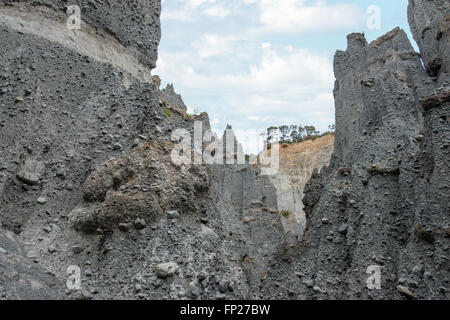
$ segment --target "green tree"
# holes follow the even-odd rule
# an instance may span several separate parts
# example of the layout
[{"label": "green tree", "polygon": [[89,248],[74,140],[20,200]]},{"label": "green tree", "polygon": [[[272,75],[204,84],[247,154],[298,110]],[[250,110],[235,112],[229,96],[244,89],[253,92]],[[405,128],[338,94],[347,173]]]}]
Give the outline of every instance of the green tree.
[{"label": "green tree", "polygon": [[290,132],[291,142],[298,142],[298,126],[296,125],[291,125],[290,128]]},{"label": "green tree", "polygon": [[279,127],[280,135],[281,135],[280,140],[283,143],[287,142],[287,141],[289,134],[289,126],[285,125],[283,125]]},{"label": "green tree", "polygon": [[320,132],[316,130],[315,126],[305,126],[305,130],[306,134],[307,137],[311,137],[319,134]]}]

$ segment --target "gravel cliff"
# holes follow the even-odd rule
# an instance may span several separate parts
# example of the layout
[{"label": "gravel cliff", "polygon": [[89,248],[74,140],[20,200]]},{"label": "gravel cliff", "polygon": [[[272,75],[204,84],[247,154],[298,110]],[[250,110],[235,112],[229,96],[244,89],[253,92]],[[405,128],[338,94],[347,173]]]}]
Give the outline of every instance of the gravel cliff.
[{"label": "gravel cliff", "polygon": [[[362,34],[349,34],[347,51],[336,52],[334,65],[336,80],[334,93],[336,104],[336,134],[335,147],[330,166],[315,174],[307,186],[304,201],[309,219],[304,248],[298,263],[313,283],[315,290],[303,291],[307,298],[360,298],[395,299],[400,298],[449,299],[449,251],[450,201],[449,146],[450,142],[448,52],[450,7],[448,1],[431,1],[409,0],[409,16],[412,30],[421,50],[421,55],[415,52],[403,31],[397,28],[369,44]],[[368,266],[381,267],[381,289],[369,290],[366,285]]]},{"label": "gravel cliff", "polygon": [[[44,299],[257,299],[428,298],[448,299],[449,177],[449,100],[448,75],[449,7],[446,1],[410,1],[409,19],[422,53],[415,53],[403,30],[396,29],[369,44],[361,34],[348,35],[348,50],[335,53],[336,136],[330,166],[314,172],[305,189],[306,233],[296,242],[283,227],[282,206],[276,184],[255,165],[176,165],[170,158],[178,142],[170,138],[177,129],[185,129],[193,138],[195,121],[201,122],[204,133],[210,128],[208,114],[190,115],[172,85],[161,91],[159,79],[150,73],[155,64],[160,33],[160,1],[73,1],[80,6],[82,22],[79,30],[67,29],[66,1],[0,1],[0,285],[0,298],[13,299],[39,298]],[[381,267],[381,290],[368,290],[366,269],[373,264]],[[81,288],[73,290],[66,287],[69,266],[80,268]]]},{"label": "gravel cliff", "polygon": [[[277,250],[283,236],[272,184],[256,168],[248,165],[208,166],[176,166],[170,158],[176,144],[170,137],[178,129],[186,129],[193,138],[195,121],[202,123],[204,133],[209,127],[208,114],[189,115],[183,102],[171,85],[161,91],[159,78],[151,75],[157,56],[157,48],[160,36],[160,1],[74,1],[81,9],[81,29],[67,29],[67,2],[49,1],[0,1],[0,8],[0,177],[0,297],[8,299],[48,298],[65,299],[179,299],[192,298],[215,299],[260,297],[259,284],[269,267],[267,260]],[[77,266],[81,273],[81,288],[72,290],[66,286],[70,266]]]}]

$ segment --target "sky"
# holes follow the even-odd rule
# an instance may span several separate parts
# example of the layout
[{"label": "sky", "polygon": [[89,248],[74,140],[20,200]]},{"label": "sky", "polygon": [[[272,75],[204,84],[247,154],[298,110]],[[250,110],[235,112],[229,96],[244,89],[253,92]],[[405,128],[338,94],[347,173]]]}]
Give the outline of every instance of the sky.
[{"label": "sky", "polygon": [[152,73],[161,76],[163,88],[167,83],[174,83],[175,91],[181,94],[189,113],[208,112],[213,130],[220,135],[229,123],[247,153],[257,153],[262,147],[251,136],[271,126],[290,125],[313,125],[322,132],[327,130],[329,125],[334,123],[334,103],[332,91],[334,86],[333,57],[336,50],[346,50],[346,35],[353,32],[364,32],[368,41],[374,40],[385,33],[398,26],[406,31],[411,40],[407,19],[407,0],[338,0],[162,0],[161,27],[162,31],[157,68]]}]

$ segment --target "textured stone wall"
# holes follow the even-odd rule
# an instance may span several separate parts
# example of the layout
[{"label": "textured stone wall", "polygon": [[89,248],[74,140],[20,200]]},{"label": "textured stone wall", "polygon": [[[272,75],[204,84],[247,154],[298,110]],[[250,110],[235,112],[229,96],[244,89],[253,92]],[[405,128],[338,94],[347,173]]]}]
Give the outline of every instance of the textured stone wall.
[{"label": "textured stone wall", "polygon": [[139,62],[153,69],[156,65],[158,44],[161,36],[160,27],[160,21],[161,5],[160,1],[150,0],[141,1],[137,0],[126,1],[114,0],[98,0],[94,1],[88,0],[63,1],[57,0],[24,0],[20,1],[10,0],[3,0],[2,10],[9,7],[24,10],[28,10],[31,14],[57,18],[61,22],[66,23],[65,19],[68,5],[77,5],[81,10],[82,28],[93,28],[95,32],[106,33],[110,35],[127,48],[132,50],[138,57]]},{"label": "textured stone wall", "polygon": [[[448,77],[446,66],[448,45],[445,32],[436,39],[436,32],[445,22],[448,11],[448,1],[414,1],[410,0],[409,14],[413,32],[421,50],[425,70],[422,66],[420,56],[414,52],[404,32],[396,29],[369,44],[360,33],[348,36],[348,47],[345,52],[337,51],[335,58],[336,142],[330,167],[314,175],[308,186],[304,200],[309,218],[308,230],[305,236],[305,247],[298,265],[311,284],[301,291],[309,298],[395,298],[448,299],[449,222],[449,160],[448,147],[450,142],[448,114]],[[381,267],[381,290],[369,290],[366,283],[369,276],[366,272],[368,267],[374,265]],[[434,67],[439,59],[441,68]]]},{"label": "textured stone wall", "polygon": [[[150,74],[157,57],[157,47],[160,35],[160,1],[74,1],[81,9],[81,30],[67,29],[67,1],[44,1],[0,1],[0,8],[0,175],[0,262],[6,271],[31,269],[26,272],[0,275],[1,298],[14,299],[33,297],[49,298],[158,299],[194,298],[214,299],[258,297],[260,282],[269,267],[266,257],[275,252],[282,236],[274,191],[269,181],[249,166],[175,166],[170,157],[174,142],[170,142],[172,133],[184,127],[193,138],[194,121],[201,121],[204,131],[210,128],[208,115],[188,116],[182,98],[170,87],[159,91],[160,80]],[[65,286],[69,265],[80,266],[83,290],[69,291]],[[174,265],[172,277],[161,277],[161,267]],[[15,232],[14,241],[21,248],[20,252],[10,246],[8,237]],[[38,289],[32,286],[42,282]]]},{"label": "textured stone wall", "polygon": [[[23,261],[30,257],[40,266],[30,270],[31,274],[19,274],[18,278],[35,276],[40,279],[40,268],[58,276],[56,293],[65,290],[66,269],[71,263],[72,248],[80,239],[71,230],[67,216],[83,199],[82,185],[90,172],[112,157],[116,157],[150,136],[164,136],[165,130],[173,124],[167,122],[159,102],[159,92],[147,76],[154,65],[160,33],[159,20],[160,1],[140,1],[130,5],[120,1],[80,1],[82,24],[80,30],[69,30],[66,26],[67,15],[65,10],[67,3],[63,1],[1,1],[0,6],[0,134],[0,201],[0,226],[21,235],[16,240],[24,246]],[[23,289],[15,296],[12,282],[2,283],[5,298],[27,298]],[[67,241],[59,244],[56,238],[63,235]],[[5,256],[13,259],[12,253]],[[6,246],[2,239],[1,247]]]},{"label": "textured stone wall", "polygon": [[438,78],[438,86],[444,85],[449,86],[448,80],[450,69],[450,3],[444,0],[432,1],[425,1],[418,0],[414,1],[409,1],[408,12],[408,18],[415,41],[418,43],[424,64],[429,75]]}]

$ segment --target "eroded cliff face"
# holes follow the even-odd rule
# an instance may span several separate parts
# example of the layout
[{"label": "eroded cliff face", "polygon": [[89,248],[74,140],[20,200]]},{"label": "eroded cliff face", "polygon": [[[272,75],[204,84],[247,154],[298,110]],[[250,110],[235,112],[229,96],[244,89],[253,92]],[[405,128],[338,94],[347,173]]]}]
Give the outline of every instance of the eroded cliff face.
[{"label": "eroded cliff face", "polygon": [[284,230],[289,233],[297,240],[302,238],[306,225],[306,218],[303,201],[304,188],[315,169],[319,170],[325,166],[329,165],[330,160],[334,147],[334,135],[330,134],[313,140],[307,140],[302,142],[282,145],[280,149],[279,162],[279,170],[277,174],[269,177],[276,190],[277,205],[281,213],[283,226]]},{"label": "eroded cliff face", "polygon": [[[10,230],[17,233],[16,241],[23,247],[22,260],[16,259],[18,269],[27,269],[26,264],[35,265],[28,274],[18,274],[13,278],[6,272],[2,278],[2,298],[15,298],[38,297],[40,292],[64,292],[67,267],[75,261],[64,258],[82,237],[72,232],[66,216],[83,200],[82,186],[89,173],[110,158],[118,156],[132,146],[136,139],[143,140],[149,135],[163,136],[154,126],[165,118],[159,103],[159,92],[151,81],[150,68],[154,65],[160,33],[159,21],[160,1],[136,1],[131,6],[120,1],[109,1],[100,5],[90,1],[75,1],[82,9],[82,29],[70,31],[67,27],[66,3],[59,1],[1,1],[0,6],[0,91],[0,146],[1,248],[8,245],[3,241]],[[11,263],[16,251],[8,251],[0,257],[3,266]],[[44,282],[29,286],[15,286],[16,282],[29,284],[33,275]],[[54,243],[53,239],[62,234],[69,239],[66,243]],[[44,275],[45,271],[57,276],[52,278]],[[162,123],[162,131],[171,125]]]},{"label": "eroded cliff face", "polygon": [[[123,299],[174,299],[192,298],[215,299],[261,297],[259,288],[270,267],[268,260],[282,242],[283,234],[273,187],[266,177],[261,176],[259,170],[248,165],[178,166],[172,162],[171,153],[177,141],[172,142],[171,135],[177,129],[185,129],[194,138],[194,121],[202,122],[203,132],[210,128],[207,113],[195,116],[186,114],[186,107],[171,85],[160,91],[160,80],[150,74],[157,57],[157,47],[160,35],[160,1],[73,1],[81,10],[81,30],[67,29],[66,3],[60,1],[0,1],[0,106],[0,195],[1,199],[0,216],[0,297],[8,299],[40,298]],[[68,266],[78,266],[81,272],[81,290],[69,290],[66,286]],[[27,272],[11,272],[15,268]]]},{"label": "eroded cliff face", "polygon": [[[336,141],[331,163],[320,175],[316,172],[307,186],[304,200],[309,218],[304,246],[298,264],[305,277],[310,281],[311,289],[301,289],[302,294],[309,298],[395,298],[448,299],[449,272],[448,268],[450,212],[449,203],[449,149],[450,140],[448,86],[448,25],[446,18],[449,13],[448,1],[410,1],[409,12],[412,28],[421,50],[426,70],[422,66],[420,56],[414,52],[404,32],[396,29],[369,44],[360,33],[348,36],[348,47],[345,52],[337,51],[335,58]],[[369,276],[366,272],[370,266],[379,266],[381,270],[381,289],[369,290],[366,283]],[[438,29],[444,31],[435,37]],[[437,60],[441,68],[436,68]]]},{"label": "eroded cliff face", "polygon": [[[139,77],[137,67],[150,74],[150,69],[137,62],[137,56],[127,52],[135,61],[123,66],[108,56],[99,59],[97,53],[107,51],[102,45],[107,43],[113,52],[111,56],[118,56],[114,50],[126,51],[130,48],[115,39],[98,40],[110,29],[105,27],[106,21],[95,21],[94,17],[108,19],[103,11],[123,12],[121,19],[124,25],[132,25],[159,39],[159,24],[134,24],[135,19],[129,18],[151,5],[153,10],[146,10],[155,21],[159,20],[159,2],[142,2],[123,11],[122,2],[112,2],[106,7],[87,3],[79,4],[86,10],[86,18],[92,18],[87,27],[80,30],[67,30],[64,7],[60,1],[40,1],[8,2],[1,4],[0,16],[1,62],[1,146],[2,167],[0,188],[3,202],[0,216],[4,227],[18,232],[36,211],[44,213],[53,206],[71,202],[80,197],[80,187],[88,172],[101,163],[129,148],[139,136],[156,135],[155,125],[163,116],[156,87],[150,82]],[[157,42],[149,39],[145,42],[153,46],[149,53],[149,59],[156,59]],[[138,32],[129,32],[129,43],[139,42]],[[44,196],[48,201],[36,209],[36,200]],[[129,82],[137,83],[128,89]],[[111,28],[118,27],[111,22]],[[55,28],[54,32],[45,28]]]},{"label": "eroded cliff face", "polygon": [[[151,69],[156,66],[158,44],[161,36],[160,25],[161,1],[142,1],[134,0],[125,2],[113,0],[100,1],[82,0],[75,0],[70,2],[54,0],[2,0],[2,6],[1,19],[12,28],[24,28],[26,33],[31,33],[40,37],[48,38],[52,41],[72,45],[72,50],[92,50],[92,54],[109,55],[110,51],[117,50],[116,54],[111,54],[110,57],[133,60]],[[67,32],[67,7],[77,5],[81,11],[82,28],[74,32]],[[95,42],[90,42],[87,38],[95,38]],[[146,68],[141,68],[140,72],[147,72]],[[96,47],[105,44],[104,48]],[[69,16],[77,12],[71,11]],[[106,39],[102,43],[101,38]]]},{"label": "eroded cliff face", "polygon": [[[305,189],[304,201],[308,224],[302,242],[293,241],[279,212],[289,205],[301,210],[292,188],[301,188],[306,173],[328,161],[331,140],[317,146],[314,157],[298,149],[281,156],[281,173],[295,178],[280,182],[261,174],[261,167],[248,165],[175,165],[170,154],[178,141],[170,141],[175,129],[185,129],[193,138],[195,120],[202,123],[203,133],[210,128],[208,115],[190,116],[172,86],[160,91],[160,81],[151,76],[160,35],[160,1],[74,1],[82,10],[82,29],[67,30],[65,4],[61,1],[0,1],[0,161],[0,298],[122,299],[335,298],[401,298],[400,294],[424,298],[448,298],[449,177],[448,170],[449,120],[448,61],[447,2],[414,1],[410,7],[412,23],[434,49],[421,45],[424,62],[441,60],[440,69],[433,62],[427,73],[402,30],[396,29],[369,45],[361,34],[349,35],[347,51],[339,51],[335,58],[337,128],[331,165],[320,172],[316,169]],[[367,290],[366,283],[368,265],[380,265],[382,290]],[[66,286],[68,266],[80,267],[82,290],[69,290]],[[423,21],[431,21],[431,30],[442,30],[434,43]],[[293,196],[284,199],[285,186]],[[287,155],[299,153],[295,160]],[[435,13],[427,19],[428,9]]]},{"label": "eroded cliff face", "polygon": [[408,18],[413,35],[420,48],[420,52],[426,69],[429,75],[437,78],[437,86],[449,86],[448,79],[449,75],[450,55],[450,45],[449,41],[450,25],[450,3],[444,0],[430,1],[422,1],[409,1],[408,12]]}]

